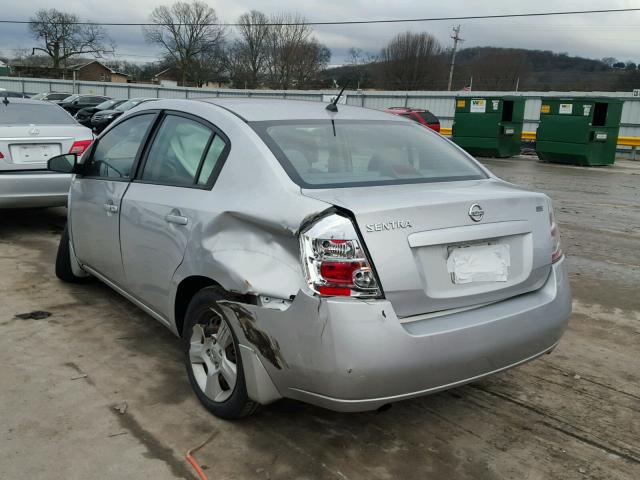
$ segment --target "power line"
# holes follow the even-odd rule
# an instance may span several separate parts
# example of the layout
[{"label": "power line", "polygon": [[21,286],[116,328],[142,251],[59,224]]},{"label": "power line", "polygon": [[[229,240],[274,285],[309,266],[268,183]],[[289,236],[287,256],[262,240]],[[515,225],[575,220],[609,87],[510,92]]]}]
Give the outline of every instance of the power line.
[{"label": "power line", "polygon": [[[481,15],[467,16],[435,17],[426,18],[396,19],[364,20],[330,21],[290,22],[277,22],[263,24],[266,26],[290,26],[307,25],[312,26],[335,25],[378,24],[401,23],[409,23],[476,20],[514,18],[533,17],[566,16],[572,15],[640,12],[640,8],[625,8],[621,9],[606,9],[573,11],[539,12],[516,14]],[[58,22],[59,24],[72,25],[126,26],[158,26],[158,24],[152,23],[104,22]],[[244,23],[208,23],[197,25],[218,26],[225,26],[234,27],[251,25]],[[0,20],[0,24],[32,24],[37,22],[30,20]],[[184,26],[193,25],[188,23],[176,23],[175,26]]]}]

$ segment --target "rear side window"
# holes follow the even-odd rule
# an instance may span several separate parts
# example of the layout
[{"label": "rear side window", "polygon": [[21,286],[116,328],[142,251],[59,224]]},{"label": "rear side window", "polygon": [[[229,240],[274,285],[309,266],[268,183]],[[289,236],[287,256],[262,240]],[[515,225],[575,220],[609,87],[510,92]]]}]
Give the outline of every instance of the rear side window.
[{"label": "rear side window", "polygon": [[220,137],[215,135],[214,131],[201,123],[187,118],[175,115],[167,115],[158,130],[148,154],[141,177],[142,181],[177,186],[184,186],[207,185],[226,147],[226,142]]},{"label": "rear side window", "polygon": [[447,140],[414,123],[390,121],[322,121],[279,122],[259,122],[251,124],[271,149],[291,178],[302,187],[318,188],[418,183],[482,179],[488,177],[476,163]]},{"label": "rear side window", "polygon": [[155,117],[155,114],[146,114],[130,118],[115,126],[100,139],[83,174],[87,176],[111,179],[130,179],[136,158],[147,133]]},{"label": "rear side window", "polygon": [[14,102],[9,101],[8,106],[0,102],[0,125],[28,125],[32,124],[37,125],[75,124],[76,122],[67,112],[56,105],[45,103],[30,104]]},{"label": "rear side window", "polygon": [[439,119],[434,115],[430,112],[426,111],[424,112],[418,112],[417,115],[418,115],[428,124],[439,124]]}]

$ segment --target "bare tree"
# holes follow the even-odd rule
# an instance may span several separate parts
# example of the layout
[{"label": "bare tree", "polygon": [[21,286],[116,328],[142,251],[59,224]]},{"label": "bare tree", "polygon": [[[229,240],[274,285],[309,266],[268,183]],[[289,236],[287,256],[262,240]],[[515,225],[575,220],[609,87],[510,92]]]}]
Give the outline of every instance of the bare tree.
[{"label": "bare tree", "polygon": [[106,53],[110,53],[114,51],[113,45],[103,28],[95,24],[88,24],[78,25],[79,19],[77,15],[63,12],[53,9],[40,9],[30,20],[29,28],[34,38],[43,42],[43,46],[33,48],[32,52],[39,51],[45,52],[51,59],[53,68],[60,69],[61,63],[74,56],[86,54],[91,54],[99,58]]},{"label": "bare tree", "polygon": [[150,15],[150,22],[155,25],[144,28],[145,37],[149,43],[154,43],[164,48],[166,54],[179,71],[183,85],[187,84],[191,70],[198,68],[198,58],[206,57],[212,52],[221,52],[225,36],[225,29],[219,22],[215,10],[202,1],[194,0],[190,3],[179,1],[169,6],[160,6],[155,8]]},{"label": "bare tree", "polygon": [[243,66],[243,71],[248,74],[247,81],[249,88],[256,88],[259,84],[260,78],[264,72],[268,56],[268,49],[267,44],[269,32],[269,18],[263,13],[257,10],[253,10],[249,12],[241,15],[238,20],[239,27],[238,28],[241,38],[235,46],[237,58],[242,60]]},{"label": "bare tree", "polygon": [[442,56],[443,50],[441,45],[434,36],[426,32],[416,33],[407,31],[394,37],[381,52],[380,59],[380,66],[388,87],[410,90],[433,87],[440,78],[442,70]]},{"label": "bare tree", "polygon": [[523,79],[528,73],[530,69],[527,59],[524,53],[516,50],[506,49],[495,49],[486,51],[477,56],[474,60],[471,72],[474,80],[474,86],[478,89],[484,90],[505,91],[514,90],[519,82],[519,79]]},{"label": "bare tree", "polygon": [[320,81],[319,76],[322,70],[326,68],[331,57],[331,52],[327,47],[319,43],[315,38],[300,45],[293,63],[293,82],[296,88],[309,88],[314,86]]},{"label": "bare tree", "polygon": [[305,23],[305,18],[298,14],[283,14],[272,15],[270,20],[271,26],[267,35],[268,58],[267,64],[270,81],[273,87],[287,89],[293,87],[295,63],[301,59],[301,51],[306,44],[312,32],[311,27]]}]

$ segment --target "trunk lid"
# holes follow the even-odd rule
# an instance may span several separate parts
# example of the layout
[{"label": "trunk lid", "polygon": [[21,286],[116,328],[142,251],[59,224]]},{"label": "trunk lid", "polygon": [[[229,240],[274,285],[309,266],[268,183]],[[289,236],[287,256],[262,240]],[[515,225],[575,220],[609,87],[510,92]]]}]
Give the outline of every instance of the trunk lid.
[{"label": "trunk lid", "polygon": [[60,154],[69,152],[75,140],[89,140],[93,138],[91,131],[82,125],[69,125],[30,125],[0,126],[0,152],[2,156],[0,160],[0,171],[46,170],[47,166],[47,161],[52,157]]},{"label": "trunk lid", "polygon": [[[304,195],[347,209],[353,213],[377,273],[386,297],[393,305],[398,316],[402,318],[446,310],[469,307],[502,300],[538,289],[544,284],[550,272],[552,243],[550,232],[549,207],[545,195],[529,192],[497,179],[421,184],[329,189],[302,189]],[[506,278],[499,281],[475,281],[471,283],[459,283],[447,268],[447,261],[455,249],[481,245],[497,245],[509,252],[510,264]],[[478,223],[471,218],[470,208],[477,203],[485,213]]]}]

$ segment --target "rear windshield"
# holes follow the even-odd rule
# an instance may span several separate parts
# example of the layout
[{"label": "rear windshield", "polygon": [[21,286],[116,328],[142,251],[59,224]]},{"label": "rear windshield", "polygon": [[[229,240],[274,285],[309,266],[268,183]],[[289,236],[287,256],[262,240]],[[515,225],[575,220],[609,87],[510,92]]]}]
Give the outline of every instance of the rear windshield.
[{"label": "rear windshield", "polygon": [[139,104],[144,102],[146,100],[142,99],[133,99],[125,102],[115,108],[117,110],[122,111],[126,111],[133,108]]},{"label": "rear windshield", "polygon": [[0,125],[27,125],[31,124],[42,125],[71,124],[77,123],[65,110],[56,105],[45,103],[29,104],[9,102],[8,106],[0,102]]},{"label": "rear windshield", "polygon": [[105,110],[113,108],[123,102],[120,100],[108,100],[98,104],[95,108],[98,110]]},{"label": "rear windshield", "polygon": [[325,121],[273,122],[256,122],[251,125],[270,148],[289,175],[299,186],[310,188],[319,188],[419,183],[482,179],[488,177],[475,163],[449,141],[417,124],[392,121]]},{"label": "rear windshield", "polygon": [[52,100],[62,100],[68,97],[68,94],[64,93],[52,93],[47,96],[47,99]]}]

